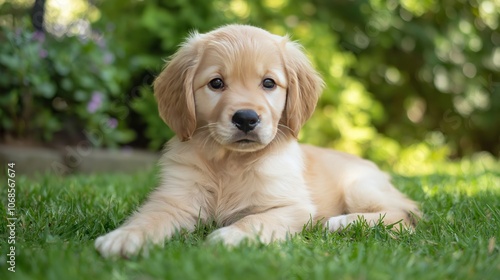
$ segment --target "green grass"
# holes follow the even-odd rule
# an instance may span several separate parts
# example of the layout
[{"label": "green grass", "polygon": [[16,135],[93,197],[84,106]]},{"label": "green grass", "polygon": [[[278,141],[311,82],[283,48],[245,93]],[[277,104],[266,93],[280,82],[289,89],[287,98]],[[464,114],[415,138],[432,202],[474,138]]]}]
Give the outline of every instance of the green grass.
[{"label": "green grass", "polygon": [[[470,166],[465,170],[456,164],[436,167],[437,174],[410,176],[394,175],[394,184],[411,197],[420,202],[425,216],[414,234],[393,232],[381,225],[371,228],[360,222],[340,233],[329,233],[316,226],[307,229],[287,242],[268,245],[243,245],[232,249],[205,243],[204,238],[214,228],[209,225],[200,227],[193,233],[181,232],[161,248],[152,248],[148,257],[140,257],[130,260],[108,260],[101,258],[93,248],[95,238],[115,228],[141,203],[157,181],[154,170],[131,175],[78,175],[62,178],[47,176],[30,179],[20,176],[16,177],[17,211],[18,219],[16,237],[16,273],[7,271],[7,219],[0,220],[0,279],[261,279],[498,279],[500,273],[500,165],[496,163],[487,168]],[[2,213],[5,213],[7,195],[5,175],[0,175]]]}]

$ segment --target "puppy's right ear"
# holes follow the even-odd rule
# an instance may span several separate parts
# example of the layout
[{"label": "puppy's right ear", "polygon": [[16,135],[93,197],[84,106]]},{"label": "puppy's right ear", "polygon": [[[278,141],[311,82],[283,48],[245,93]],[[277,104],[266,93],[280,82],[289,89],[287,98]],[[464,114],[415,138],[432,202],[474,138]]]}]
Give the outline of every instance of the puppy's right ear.
[{"label": "puppy's right ear", "polygon": [[186,141],[191,138],[196,128],[196,119],[194,95],[193,84],[194,75],[198,67],[201,56],[200,37],[202,36],[194,32],[186,41],[174,55],[160,74],[155,80],[153,85],[155,98],[158,104],[159,113],[164,122],[173,130],[182,141]]}]

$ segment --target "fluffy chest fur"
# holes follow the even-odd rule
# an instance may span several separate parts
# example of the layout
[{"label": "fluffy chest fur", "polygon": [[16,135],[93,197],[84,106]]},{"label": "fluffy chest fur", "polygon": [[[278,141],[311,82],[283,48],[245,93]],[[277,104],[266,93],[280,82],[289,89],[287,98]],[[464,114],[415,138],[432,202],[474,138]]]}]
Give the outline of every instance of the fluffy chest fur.
[{"label": "fluffy chest fur", "polygon": [[[185,144],[174,139],[169,145],[169,149],[162,160],[165,167],[164,178],[167,178],[162,191],[171,195],[182,196],[190,202],[189,211],[197,214],[200,219],[205,222],[215,221],[218,225],[228,225],[247,215],[260,213],[276,207],[281,207],[300,202],[310,203],[310,195],[305,185],[303,176],[302,155],[299,145],[293,141],[277,149],[272,149],[265,153],[265,157],[261,155],[238,154],[233,152],[227,153],[213,149],[193,149],[192,142],[188,149]],[[310,207],[311,216],[314,214],[314,208]]]}]

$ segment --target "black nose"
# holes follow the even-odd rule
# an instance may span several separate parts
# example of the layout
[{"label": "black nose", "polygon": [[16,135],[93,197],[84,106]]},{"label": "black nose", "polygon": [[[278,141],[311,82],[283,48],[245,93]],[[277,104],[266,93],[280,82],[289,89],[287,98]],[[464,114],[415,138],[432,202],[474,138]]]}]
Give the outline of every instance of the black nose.
[{"label": "black nose", "polygon": [[259,124],[260,120],[258,115],[255,111],[251,110],[239,110],[233,115],[232,119],[232,123],[240,130],[246,133],[252,130]]}]

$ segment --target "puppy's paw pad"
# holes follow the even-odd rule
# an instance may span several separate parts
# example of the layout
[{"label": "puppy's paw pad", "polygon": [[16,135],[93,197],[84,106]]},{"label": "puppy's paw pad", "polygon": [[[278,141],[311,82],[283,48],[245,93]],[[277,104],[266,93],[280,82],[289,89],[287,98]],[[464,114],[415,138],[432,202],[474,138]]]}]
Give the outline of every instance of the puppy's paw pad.
[{"label": "puppy's paw pad", "polygon": [[336,216],[329,219],[326,224],[329,230],[332,231],[337,231],[346,227],[348,224],[346,215],[339,215],[341,216]]},{"label": "puppy's paw pad", "polygon": [[235,227],[227,226],[229,227],[224,227],[214,231],[207,237],[207,241],[211,243],[216,243],[221,242],[225,244],[226,245],[233,246],[237,245],[243,241],[245,239],[249,237],[247,233],[236,227]]},{"label": "puppy's paw pad", "polygon": [[140,250],[144,244],[145,240],[144,234],[141,230],[137,229],[125,229],[119,228],[103,236],[97,238],[95,242],[95,246],[96,250],[100,252],[103,257],[111,257],[116,256],[129,257],[137,254]]}]

